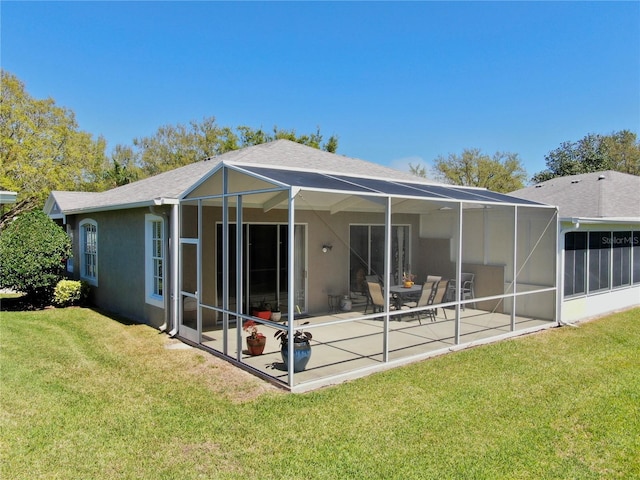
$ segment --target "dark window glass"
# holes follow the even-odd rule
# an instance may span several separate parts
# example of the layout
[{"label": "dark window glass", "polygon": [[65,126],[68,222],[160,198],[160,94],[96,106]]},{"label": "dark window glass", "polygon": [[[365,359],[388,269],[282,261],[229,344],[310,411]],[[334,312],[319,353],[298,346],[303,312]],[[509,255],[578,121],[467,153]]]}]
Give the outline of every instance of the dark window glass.
[{"label": "dark window glass", "polygon": [[611,232],[589,232],[589,254],[588,258],[589,266],[589,287],[588,291],[591,293],[610,288],[610,262],[612,237]]},{"label": "dark window glass", "polygon": [[569,296],[583,294],[586,292],[586,271],[587,249],[587,232],[570,232],[565,235],[565,255],[564,278],[564,295]]},{"label": "dark window glass", "polygon": [[615,287],[630,285],[631,281],[631,250],[632,236],[630,231],[625,232],[613,232],[612,239],[612,286]]}]

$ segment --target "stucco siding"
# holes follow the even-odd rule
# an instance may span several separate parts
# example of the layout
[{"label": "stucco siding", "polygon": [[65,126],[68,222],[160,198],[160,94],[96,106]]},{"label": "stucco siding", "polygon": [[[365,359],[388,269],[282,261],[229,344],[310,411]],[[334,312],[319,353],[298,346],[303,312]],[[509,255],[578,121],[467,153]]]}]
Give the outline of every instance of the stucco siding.
[{"label": "stucco siding", "polygon": [[74,231],[74,278],[81,278],[81,236],[79,230],[80,221],[87,218],[96,221],[98,230],[98,271],[97,286],[91,286],[91,302],[99,308],[125,317],[138,322],[159,326],[164,322],[164,310],[146,303],[145,297],[145,215],[149,209],[134,209],[106,212],[99,212],[69,219]]},{"label": "stucco siding", "polygon": [[618,310],[634,307],[640,305],[640,285],[636,285],[632,287],[616,290],[604,293],[576,298],[565,299],[561,307],[562,313],[561,318],[563,322],[568,323],[574,322],[591,318]]}]

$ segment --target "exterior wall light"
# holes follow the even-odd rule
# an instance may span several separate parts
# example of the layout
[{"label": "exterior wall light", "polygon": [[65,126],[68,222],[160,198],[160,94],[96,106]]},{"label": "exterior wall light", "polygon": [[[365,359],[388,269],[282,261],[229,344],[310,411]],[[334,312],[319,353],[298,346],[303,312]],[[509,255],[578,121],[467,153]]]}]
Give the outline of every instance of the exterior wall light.
[{"label": "exterior wall light", "polygon": [[322,247],[322,252],[325,253],[326,253],[332,250],[332,245],[328,244],[324,244]]}]

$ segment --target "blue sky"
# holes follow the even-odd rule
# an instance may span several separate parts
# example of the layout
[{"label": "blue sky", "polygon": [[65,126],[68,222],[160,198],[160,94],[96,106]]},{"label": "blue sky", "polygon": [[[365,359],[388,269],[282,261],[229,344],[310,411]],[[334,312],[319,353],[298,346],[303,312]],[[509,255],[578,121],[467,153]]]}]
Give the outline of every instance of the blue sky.
[{"label": "blue sky", "polygon": [[308,134],[318,127],[325,136],[339,135],[339,153],[403,169],[411,162],[429,166],[435,157],[475,147],[490,155],[499,150],[518,153],[530,175],[544,169],[544,155],[564,142],[577,140],[589,133],[609,133],[626,128],[640,134],[640,2],[255,2],[1,2],[1,66],[24,82],[29,93],[36,98],[50,97],[75,112],[81,130],[106,137],[109,148],[155,132],[160,125],[184,123],[213,115],[224,126],[281,127]]}]

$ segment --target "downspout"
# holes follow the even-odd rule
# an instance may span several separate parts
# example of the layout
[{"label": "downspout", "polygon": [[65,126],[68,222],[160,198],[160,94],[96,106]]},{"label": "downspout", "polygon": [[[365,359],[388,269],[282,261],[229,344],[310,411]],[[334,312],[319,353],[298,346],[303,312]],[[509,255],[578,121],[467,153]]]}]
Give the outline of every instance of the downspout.
[{"label": "downspout", "polygon": [[179,203],[172,204],[170,246],[171,253],[170,258],[171,266],[170,270],[171,288],[170,296],[171,302],[171,310],[170,321],[172,328],[168,335],[173,337],[178,333],[179,321],[179,223],[179,215],[180,207]]}]

